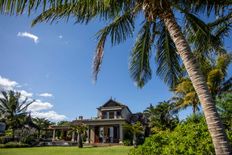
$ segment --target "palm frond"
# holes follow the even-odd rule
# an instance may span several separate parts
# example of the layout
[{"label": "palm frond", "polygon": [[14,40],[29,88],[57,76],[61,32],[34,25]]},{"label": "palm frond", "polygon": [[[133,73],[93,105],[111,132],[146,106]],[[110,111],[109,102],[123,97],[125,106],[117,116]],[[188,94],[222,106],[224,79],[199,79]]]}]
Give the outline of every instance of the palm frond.
[{"label": "palm frond", "polygon": [[93,73],[95,82],[97,80],[97,76],[100,69],[100,66],[102,62],[104,52],[104,48],[107,37],[110,36],[111,41],[112,45],[118,44],[121,42],[125,41],[128,37],[132,37],[134,29],[134,15],[130,14],[129,10],[128,12],[121,16],[115,18],[113,22],[99,31],[97,34],[98,42],[94,59],[93,66]]},{"label": "palm frond", "polygon": [[125,1],[119,0],[118,1],[114,0],[109,1],[95,0],[96,1],[90,0],[79,0],[75,1],[62,2],[58,5],[55,5],[55,7],[51,7],[44,11],[37,17],[33,20],[32,25],[33,26],[38,23],[45,21],[45,22],[49,22],[58,21],[58,19],[64,19],[69,20],[70,16],[74,17],[75,23],[83,23],[87,24],[90,21],[94,19],[98,18],[101,20],[108,20],[115,19],[116,16],[119,16],[130,10],[135,7],[134,3],[126,3]]},{"label": "palm frond", "polygon": [[230,0],[212,0],[183,0],[185,1],[181,1],[181,3],[186,3],[191,7],[187,8],[193,12],[198,13],[205,13],[209,16],[212,12],[213,13],[217,15],[223,14],[223,12],[227,9],[231,7],[232,1]]},{"label": "palm frond", "polygon": [[185,30],[188,40],[192,46],[195,52],[197,52],[203,54],[204,56],[208,56],[210,52],[223,53],[225,52],[221,38],[222,36],[217,35],[213,34],[213,32],[209,26],[205,22],[200,19],[195,15],[187,11],[185,11]]},{"label": "palm frond", "polygon": [[150,80],[152,76],[152,72],[150,66],[150,60],[152,43],[151,32],[151,22],[146,21],[143,26],[141,30],[139,32],[136,42],[134,46],[131,54],[130,61],[129,69],[131,78],[135,81],[138,87],[143,87],[145,83],[146,83]]},{"label": "palm frond", "polygon": [[181,75],[182,70],[180,64],[180,58],[177,53],[177,51],[175,45],[170,36],[168,32],[163,24],[161,24],[160,29],[159,28],[160,34],[157,43],[157,49],[155,61],[156,62],[158,67],[156,71],[157,75],[161,77],[164,81],[164,82],[168,84],[171,88],[175,86],[176,83]]}]

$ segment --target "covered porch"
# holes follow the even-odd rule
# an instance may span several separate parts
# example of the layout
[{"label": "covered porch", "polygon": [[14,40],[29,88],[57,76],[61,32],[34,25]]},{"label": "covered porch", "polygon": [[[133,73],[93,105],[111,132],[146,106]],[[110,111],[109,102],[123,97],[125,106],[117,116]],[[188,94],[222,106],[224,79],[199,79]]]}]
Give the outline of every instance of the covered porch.
[{"label": "covered porch", "polygon": [[94,144],[101,143],[123,143],[123,137],[124,133],[123,128],[123,124],[127,123],[126,122],[125,119],[110,119],[106,120],[101,119],[97,119],[95,120],[79,120],[81,121],[88,126],[87,134],[86,143]]}]

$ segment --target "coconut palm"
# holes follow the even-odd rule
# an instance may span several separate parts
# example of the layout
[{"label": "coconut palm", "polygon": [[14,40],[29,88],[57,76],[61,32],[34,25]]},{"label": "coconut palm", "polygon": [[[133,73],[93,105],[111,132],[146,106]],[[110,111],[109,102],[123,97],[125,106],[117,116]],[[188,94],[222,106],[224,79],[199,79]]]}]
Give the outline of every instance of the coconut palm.
[{"label": "coconut palm", "polygon": [[[207,28],[199,22],[190,22],[199,19],[192,13],[203,13],[221,15],[229,12],[225,10],[231,7],[231,1],[226,1],[198,0],[194,1],[180,0],[175,1],[163,0],[76,0],[45,0],[31,1],[23,0],[19,1],[3,0],[0,3],[0,9],[3,14],[13,13],[22,14],[27,7],[29,15],[32,10],[36,9],[44,11],[33,21],[33,25],[45,21],[55,21],[61,19],[68,19],[73,16],[76,23],[89,23],[90,20],[97,19],[107,21],[108,25],[99,31],[98,35],[98,41],[94,63],[94,76],[96,80],[102,61],[104,52],[104,48],[107,38],[111,39],[113,45],[119,44],[133,35],[135,24],[134,20],[139,17],[143,18],[142,27],[138,34],[136,42],[131,54],[131,64],[130,66],[131,76],[137,83],[138,87],[143,87],[145,83],[151,79],[152,73],[149,62],[151,55],[153,45],[157,40],[158,46],[158,62],[160,66],[157,71],[159,75],[163,78],[166,83],[173,84],[178,79],[179,73],[179,58],[182,60],[190,79],[202,105],[207,124],[215,147],[216,154],[231,154],[232,150],[227,138],[222,124],[216,109],[215,104],[199,65],[194,56],[182,30],[175,17],[176,13],[181,13],[189,23],[188,26],[193,24],[198,25],[200,29],[194,25],[192,28],[192,34],[196,32],[201,33],[201,37],[205,43],[212,40]],[[230,13],[228,19],[232,18]],[[164,30],[160,34],[159,30]],[[156,35],[160,36],[156,39]]]},{"label": "coconut palm", "polygon": [[[230,54],[222,54],[216,57],[216,62],[215,64],[214,60],[210,60],[213,61],[212,63],[208,62],[210,61],[205,59],[204,60],[200,59],[199,60],[206,79],[207,79],[207,84],[212,94],[214,99],[222,93],[226,92],[231,91],[232,88],[231,83],[231,79],[230,77],[227,81],[226,78],[228,70],[227,69],[229,66],[232,60],[232,58]],[[175,94],[176,94],[174,98],[173,99],[176,103],[176,109],[184,109],[189,106],[192,106],[194,115],[199,109],[200,102],[196,92],[189,78],[188,77],[186,78],[182,78],[179,82],[174,89]]]},{"label": "coconut palm", "polygon": [[28,106],[34,102],[35,101],[29,101],[29,103],[27,98],[21,101],[21,95],[19,92],[9,91],[2,91],[1,93],[2,97],[0,97],[0,112],[8,127],[12,129],[12,138],[14,141],[15,133],[15,129],[16,129],[23,126],[26,122],[28,113],[27,110]]}]

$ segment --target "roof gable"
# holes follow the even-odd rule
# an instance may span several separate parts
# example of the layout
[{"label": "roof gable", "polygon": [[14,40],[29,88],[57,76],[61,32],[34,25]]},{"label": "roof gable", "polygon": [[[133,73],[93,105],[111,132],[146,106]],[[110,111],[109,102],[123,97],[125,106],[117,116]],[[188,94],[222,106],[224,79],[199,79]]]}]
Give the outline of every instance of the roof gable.
[{"label": "roof gable", "polygon": [[129,106],[127,106],[116,101],[112,99],[109,100],[104,104],[98,108],[96,108],[100,110],[103,109],[107,109],[109,107],[110,108],[114,107],[117,108],[115,107],[119,108],[117,107],[123,108],[127,108],[130,113],[132,113],[128,107]]},{"label": "roof gable", "polygon": [[103,105],[100,107],[113,107],[117,106],[118,108],[118,106],[122,107],[126,106],[122,104],[111,99],[108,101]]}]

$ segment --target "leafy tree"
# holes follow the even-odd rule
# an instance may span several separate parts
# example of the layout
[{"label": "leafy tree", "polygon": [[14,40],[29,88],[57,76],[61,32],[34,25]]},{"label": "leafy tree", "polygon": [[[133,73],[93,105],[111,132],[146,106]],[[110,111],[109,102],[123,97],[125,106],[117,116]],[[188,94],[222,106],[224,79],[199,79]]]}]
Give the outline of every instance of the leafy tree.
[{"label": "leafy tree", "polygon": [[159,102],[158,105],[155,106],[151,105],[145,110],[144,109],[144,114],[148,117],[150,126],[151,127],[153,132],[158,132],[162,130],[168,130],[166,129],[172,130],[175,128],[179,121],[177,116],[174,114],[173,109],[173,103],[172,105],[169,101],[165,101],[163,102]]},{"label": "leafy tree", "polygon": [[[202,0],[190,1],[184,0],[180,1],[158,0],[94,0],[58,0],[30,1],[24,0],[20,1],[2,0],[0,3],[0,9],[3,14],[13,13],[22,14],[27,7],[29,15],[31,10],[42,9],[42,13],[33,21],[33,25],[45,21],[47,22],[62,19],[69,19],[69,17],[74,17],[76,23],[88,23],[92,20],[97,18],[102,20],[107,21],[108,25],[99,31],[98,35],[98,41],[94,63],[94,77],[97,78],[104,52],[104,48],[108,35],[113,45],[119,44],[133,35],[135,25],[135,21],[139,16],[143,18],[142,28],[139,32],[136,42],[131,54],[131,62],[130,66],[131,76],[137,83],[138,87],[143,87],[145,83],[151,79],[152,73],[149,62],[151,55],[153,45],[157,40],[158,48],[158,57],[157,61],[159,65],[157,72],[163,78],[165,82],[172,85],[178,79],[179,73],[179,59],[183,59],[183,63],[197,93],[205,115],[208,128],[214,143],[216,154],[231,154],[232,150],[227,138],[215,106],[213,98],[209,90],[200,67],[193,54],[187,40],[175,18],[176,13],[181,13],[188,22],[187,26],[192,27],[190,32],[197,36],[204,41],[210,41],[212,40],[208,30],[200,21],[194,13],[207,13],[208,16],[213,14],[220,15],[231,13],[224,10],[230,8],[232,3],[231,1],[222,1]],[[223,16],[221,20],[227,19],[225,22],[232,16]],[[159,37],[155,38],[157,34]],[[218,43],[214,45],[220,45]]]},{"label": "leafy tree", "polygon": [[16,129],[23,126],[26,122],[25,121],[27,118],[28,113],[27,110],[28,106],[34,102],[35,101],[28,101],[28,99],[27,98],[22,101],[21,100],[21,95],[19,92],[9,91],[1,91],[2,97],[0,97],[0,113],[5,121],[8,127],[12,129],[12,137],[14,141],[15,133],[15,129]]},{"label": "leafy tree", "polygon": [[143,134],[144,130],[143,126],[142,126],[141,122],[137,121],[136,123],[130,124],[125,124],[123,125],[124,129],[125,129],[132,133],[133,135],[133,143],[134,147],[137,147],[137,139],[138,135]]}]

